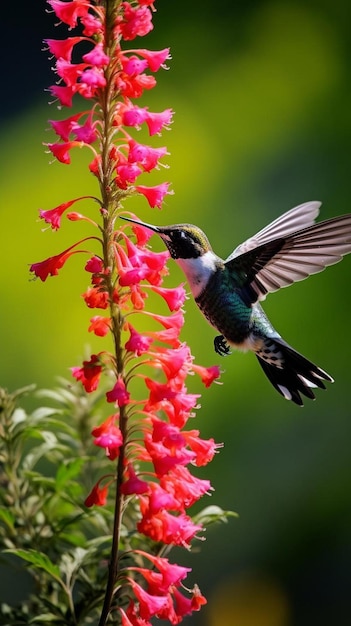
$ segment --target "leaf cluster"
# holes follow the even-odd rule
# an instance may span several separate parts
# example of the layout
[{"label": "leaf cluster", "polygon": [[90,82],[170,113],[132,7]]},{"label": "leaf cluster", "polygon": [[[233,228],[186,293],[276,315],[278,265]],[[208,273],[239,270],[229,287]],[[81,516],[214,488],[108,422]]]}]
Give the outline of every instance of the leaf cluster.
[{"label": "leaf cluster", "polygon": [[106,564],[109,558],[113,512],[112,507],[87,509],[83,503],[96,477],[96,464],[99,463],[99,473],[105,462],[92,448],[90,430],[100,418],[101,395],[86,395],[78,386],[61,381],[60,387],[54,390],[35,392],[36,398],[50,400],[54,407],[40,407],[28,413],[18,402],[26,394],[34,392],[32,387],[22,389],[12,394],[0,389],[0,564],[4,570],[17,572],[22,561],[31,576],[31,591],[23,597],[19,586],[16,607],[3,602],[0,608],[0,624],[55,624],[70,625],[95,623],[102,600],[106,581]]}]

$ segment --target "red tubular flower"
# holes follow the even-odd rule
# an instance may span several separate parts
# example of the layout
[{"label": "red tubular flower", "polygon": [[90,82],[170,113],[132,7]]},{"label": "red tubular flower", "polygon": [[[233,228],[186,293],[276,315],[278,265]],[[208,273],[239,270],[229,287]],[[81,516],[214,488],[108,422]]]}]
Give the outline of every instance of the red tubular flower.
[{"label": "red tubular flower", "polygon": [[90,319],[90,324],[88,328],[88,332],[93,332],[97,336],[102,337],[106,336],[111,329],[111,318],[107,317],[99,316],[95,316]]},{"label": "red tubular flower", "polygon": [[100,506],[104,506],[107,502],[108,486],[100,487],[98,482],[92,489],[88,496],[86,498],[84,502],[85,506],[90,507],[94,505]]},{"label": "red tubular flower", "polygon": [[84,299],[86,304],[89,308],[107,309],[109,305],[109,297],[107,291],[101,291],[97,288],[93,287],[89,287],[85,293],[81,295]]},{"label": "red tubular flower", "polygon": [[198,466],[203,466],[207,464],[212,460],[214,455],[218,449],[222,447],[222,444],[216,444],[213,438],[206,440],[199,438],[199,431],[190,431],[182,433],[188,445],[191,449],[196,455],[195,464]]},{"label": "red tubular flower", "polygon": [[209,480],[198,478],[192,475],[186,467],[178,465],[167,474],[161,477],[160,484],[164,491],[173,496],[178,504],[178,510],[182,511],[190,507],[202,497],[206,494],[210,494],[212,488]]},{"label": "red tubular flower", "polygon": [[[93,237],[99,244],[98,252],[76,249],[87,237],[60,253],[30,267],[31,271],[43,281],[57,274],[71,255],[82,251],[89,254],[84,270],[88,285],[82,296],[88,308],[107,312],[91,316],[88,331],[100,339],[108,335],[115,352],[100,351],[70,370],[88,394],[98,390],[103,373],[111,383],[97,397],[119,408],[92,429],[93,444],[104,450],[109,461],[116,461],[115,478],[102,477],[94,485],[85,501],[86,507],[106,505],[109,485],[114,481],[116,509],[107,589],[113,591],[130,584],[130,601],[127,609],[120,609],[122,626],[151,626],[150,618],[158,618],[176,624],[206,601],[196,587],[187,598],[179,591],[190,569],[139,549],[137,567],[131,564],[130,571],[142,579],[142,584],[128,576],[128,565],[121,572],[115,546],[126,548],[121,516],[127,513],[127,527],[133,534],[133,545],[149,547],[151,542],[188,548],[202,527],[194,522],[186,510],[213,489],[209,481],[192,476],[189,467],[207,465],[219,447],[212,438],[202,439],[198,430],[183,429],[198,407],[199,394],[188,392],[186,381],[188,374],[197,373],[207,388],[219,377],[219,368],[194,365],[189,347],[181,341],[180,333],[184,322],[182,307],[186,297],[184,286],[164,287],[169,251],[155,252],[149,246],[150,231],[134,223],[131,240],[126,234],[131,227],[118,219],[124,202],[138,194],[146,199],[150,207],[161,209],[167,196],[173,193],[168,182],[147,186],[138,184],[139,177],[159,168],[168,152],[166,146],[153,146],[136,141],[135,134],[143,126],[149,136],[158,135],[172,123],[173,111],[170,107],[157,113],[136,105],[134,101],[156,85],[155,73],[165,67],[170,55],[169,48],[154,51],[143,48],[126,49],[125,43],[152,31],[153,0],[138,0],[106,3],[101,0],[47,0],[57,19],[75,30],[72,38],[46,40],[47,48],[54,58],[57,83],[48,89],[59,105],[71,107],[76,93],[90,105],[62,120],[49,120],[58,140],[45,145],[59,162],[70,165],[72,148],[85,146],[91,153],[89,169],[100,190],[101,199],[85,195],[62,203],[52,209],[40,211],[40,217],[56,231],[60,228],[63,214],[78,227],[81,221],[100,230],[101,238]],[[69,210],[74,203],[83,199],[93,199],[96,213],[93,217]],[[158,302],[169,309],[169,315],[144,311],[146,304]],[[112,605],[108,590],[100,623],[105,624]],[[145,313],[143,318],[136,316],[141,328],[129,322],[135,312]],[[132,396],[134,385],[139,396]]]},{"label": "red tubular flower", "polygon": [[79,245],[79,241],[78,243],[65,250],[59,254],[49,258],[37,263],[32,264],[30,267],[30,271],[34,273],[36,277],[38,277],[44,282],[48,276],[56,276],[70,256],[81,251],[72,249],[77,245]]},{"label": "red tubular flower", "polygon": [[199,365],[194,364],[192,367],[193,371],[200,375],[202,382],[208,387],[215,381],[220,377],[220,370],[219,366],[212,366],[207,368]]},{"label": "red tubular flower", "polygon": [[189,568],[170,563],[168,559],[163,557],[155,556],[140,550],[136,550],[136,553],[140,554],[152,563],[154,567],[158,569],[162,576],[162,582],[161,586],[163,587],[164,591],[168,591],[169,588],[174,585],[178,586],[182,580],[186,578],[188,573],[192,571],[191,568]]},{"label": "red tubular flower", "polygon": [[72,367],[71,369],[72,373],[76,380],[81,381],[86,391],[89,393],[96,390],[98,386],[101,374],[103,369],[99,355],[92,354],[90,361],[83,361],[83,367]]},{"label": "red tubular flower", "polygon": [[173,594],[175,601],[175,612],[180,619],[186,615],[190,615],[194,611],[200,610],[201,606],[207,603],[206,599],[201,593],[197,586],[194,589],[192,598],[190,599],[187,598],[176,589],[175,589]]},{"label": "red tubular flower", "polygon": [[161,510],[156,514],[148,515],[148,510],[145,506],[145,513],[137,526],[138,530],[155,541],[167,544],[171,544],[188,548],[190,547],[190,542],[194,537],[198,531],[202,530],[202,527],[193,523],[190,517],[184,514],[176,516],[169,513],[165,510]]},{"label": "red tubular flower", "polygon": [[77,246],[86,241],[90,239],[98,239],[95,237],[86,237],[71,246],[59,254],[48,258],[41,262],[32,264],[30,267],[30,271],[32,272],[44,282],[49,275],[54,276],[58,274],[58,272],[63,266],[69,257],[76,253],[86,253],[86,250],[74,250]]},{"label": "red tubular flower", "polygon": [[134,614],[132,618],[132,622],[131,620],[127,614],[125,613],[123,609],[119,608],[121,615],[122,620],[121,622],[122,626],[152,626],[151,622],[145,620],[137,617],[134,612],[134,604],[132,601],[130,604],[129,610],[132,610]]}]

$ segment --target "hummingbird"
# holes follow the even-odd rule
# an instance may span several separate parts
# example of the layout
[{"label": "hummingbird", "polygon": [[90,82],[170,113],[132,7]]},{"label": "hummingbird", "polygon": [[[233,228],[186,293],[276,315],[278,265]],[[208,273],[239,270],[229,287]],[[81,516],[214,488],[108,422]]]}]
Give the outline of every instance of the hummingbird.
[{"label": "hummingbird", "polygon": [[286,399],[303,406],[302,394],[309,399],[315,399],[313,388],[325,389],[325,382],[334,382],[332,377],[289,345],[273,327],[260,304],[268,294],[323,270],[328,266],[339,262],[343,256],[351,252],[351,213],[315,223],[321,204],[315,200],[300,205],[285,213],[240,245],[224,260],[214,252],[205,233],[197,226],[187,223],[158,226],[126,217],[122,218],[137,224],[158,234],[185,275],[196,303],[208,321],[219,334],[214,338],[214,349],[221,357],[230,354],[230,347],[244,351],[253,351],[263,371],[276,390]]}]

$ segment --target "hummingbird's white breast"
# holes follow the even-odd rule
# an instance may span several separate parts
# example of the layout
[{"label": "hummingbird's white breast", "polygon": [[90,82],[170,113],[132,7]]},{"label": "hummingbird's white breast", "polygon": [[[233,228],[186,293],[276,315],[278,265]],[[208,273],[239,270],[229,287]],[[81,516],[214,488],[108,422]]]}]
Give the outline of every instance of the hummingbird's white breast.
[{"label": "hummingbird's white breast", "polygon": [[178,258],[175,260],[185,274],[194,298],[197,298],[205,288],[210,278],[216,270],[218,261],[218,256],[211,250],[195,258],[185,258],[187,259]]}]

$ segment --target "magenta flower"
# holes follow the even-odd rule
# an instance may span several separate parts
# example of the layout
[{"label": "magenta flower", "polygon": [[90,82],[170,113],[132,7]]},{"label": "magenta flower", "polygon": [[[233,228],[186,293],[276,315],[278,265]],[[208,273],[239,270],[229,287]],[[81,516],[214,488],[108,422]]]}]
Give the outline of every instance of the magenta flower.
[{"label": "magenta flower", "polygon": [[164,198],[167,194],[173,193],[169,191],[169,183],[166,182],[152,187],[147,187],[142,185],[136,186],[136,190],[140,193],[145,196],[151,208],[157,207],[157,208],[161,209]]},{"label": "magenta flower", "polygon": [[119,450],[123,443],[123,439],[122,434],[118,426],[116,426],[116,422],[118,422],[118,415],[112,415],[104,421],[101,425],[96,427],[91,431],[94,438],[94,444],[103,448],[106,450],[106,454],[110,460],[115,460],[119,454]]},{"label": "magenta flower", "polygon": [[118,378],[112,390],[106,393],[106,398],[109,403],[113,402],[117,403],[119,407],[122,407],[129,403],[130,395],[126,388],[125,384],[122,378]]},{"label": "magenta flower", "polygon": [[[40,212],[40,217],[55,230],[60,229],[64,216],[78,226],[83,221],[98,234],[78,241],[62,252],[30,266],[30,270],[43,281],[57,274],[74,253],[82,252],[89,255],[83,267],[87,285],[81,298],[91,311],[88,328],[95,341],[108,341],[109,348],[96,353],[71,369],[73,376],[90,395],[96,393],[108,417],[91,430],[96,456],[115,464],[115,473],[99,478],[84,501],[86,506],[103,506],[112,500],[110,494],[114,491],[115,520],[105,600],[99,624],[104,626],[111,611],[119,611],[123,626],[148,626],[154,617],[176,624],[207,601],[196,588],[187,592],[183,584],[190,569],[155,554],[162,551],[162,545],[188,548],[204,529],[190,517],[188,508],[213,491],[210,481],[192,476],[191,466],[203,466],[210,462],[220,446],[211,438],[203,439],[197,429],[186,429],[188,420],[194,418],[200,395],[188,391],[186,378],[196,372],[206,388],[219,378],[218,366],[205,367],[195,364],[189,347],[180,339],[184,316],[182,309],[186,296],[185,286],[163,287],[163,281],[168,272],[169,251],[155,252],[149,246],[150,232],[136,224],[131,227],[117,218],[136,195],[143,196],[151,208],[162,209],[166,196],[173,195],[168,181],[149,186],[144,184],[147,174],[166,168],[167,147],[138,141],[136,135],[142,126],[150,136],[158,135],[172,124],[173,110],[169,108],[156,113],[134,102],[156,86],[156,73],[163,69],[170,58],[170,48],[159,50],[129,47],[125,44],[148,34],[153,28],[154,0],[112,1],[93,0],[47,0],[58,20],[74,31],[74,37],[46,40],[58,82],[48,89],[60,107],[72,107],[75,94],[84,99],[85,107],[61,120],[49,120],[57,140],[46,144],[52,155],[61,163],[70,165],[72,148],[83,148],[89,155],[89,175],[99,188],[97,196],[80,196]],[[68,209],[82,199],[94,200],[95,218]],[[128,559],[120,563],[119,549],[128,551]],[[94,249],[81,249],[82,243],[91,240]],[[126,535],[133,537],[132,543],[126,543]],[[153,311],[159,302],[161,311]],[[111,404],[116,407],[109,416]]]}]

